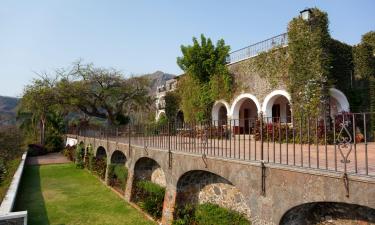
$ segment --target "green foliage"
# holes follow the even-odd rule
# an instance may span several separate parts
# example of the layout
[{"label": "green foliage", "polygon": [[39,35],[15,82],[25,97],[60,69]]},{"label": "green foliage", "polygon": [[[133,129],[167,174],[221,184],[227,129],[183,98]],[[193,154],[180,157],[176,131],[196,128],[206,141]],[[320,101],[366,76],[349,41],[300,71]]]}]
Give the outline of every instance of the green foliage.
[{"label": "green foliage", "polygon": [[129,122],[129,115],[134,114],[139,111],[148,109],[152,102],[148,89],[149,82],[146,78],[138,77],[133,77],[125,80],[122,73],[114,69],[99,68],[91,64],[83,64],[80,62],[76,62],[71,69],[60,74],[62,77],[54,87],[58,93],[61,105],[68,107],[72,111],[79,111],[89,116],[98,118],[105,119],[111,124],[122,125]]},{"label": "green foliage", "polygon": [[288,54],[288,48],[278,48],[265,52],[261,53],[256,57],[251,62],[250,68],[253,68],[255,73],[256,72],[261,76],[267,79],[270,83],[272,87],[276,87],[280,80],[288,81],[287,77],[288,73],[288,69],[290,64],[290,58]]},{"label": "green foliage", "polygon": [[288,51],[291,58],[291,63],[289,67],[289,83],[288,88],[291,95],[294,113],[298,115],[304,112],[308,112],[312,115],[317,115],[322,98],[326,93],[331,62],[329,55],[329,49],[330,37],[328,29],[328,18],[326,13],[322,12],[315,8],[312,11],[312,17],[309,22],[304,20],[300,17],[295,18],[289,23],[288,30],[288,39],[289,37]]},{"label": "green foliage", "polygon": [[107,161],[106,157],[101,158],[93,157],[92,169],[93,173],[94,171],[102,180],[103,178],[104,180],[107,167]]},{"label": "green foliage", "polygon": [[202,121],[206,120],[210,118],[212,106],[214,101],[212,97],[210,88],[209,84],[201,84],[191,76],[187,75],[187,76],[183,77],[178,84],[178,95],[180,96],[181,102],[180,107],[184,114],[185,121]]},{"label": "green foliage", "polygon": [[7,169],[5,164],[3,160],[4,159],[0,159],[0,184],[2,183],[5,178],[6,172],[7,174]]},{"label": "green foliage", "polygon": [[178,214],[178,218],[172,223],[175,225],[213,225],[211,224],[220,225],[250,225],[251,223],[242,215],[232,210],[227,209],[219,206],[215,204],[208,203],[204,203],[197,206],[195,208],[190,205],[186,205]]},{"label": "green foliage", "polygon": [[225,66],[225,61],[230,49],[230,47],[226,45],[223,39],[220,39],[217,43],[215,47],[210,38],[207,39],[202,33],[200,42],[193,36],[193,45],[183,46],[182,44],[181,49],[183,57],[177,57],[177,63],[183,71],[190,74],[201,83],[208,83],[213,75],[227,73],[227,70]]},{"label": "green foliage", "polygon": [[110,164],[108,167],[108,175],[110,187],[111,186],[119,187],[122,190],[124,191],[128,175],[128,171],[124,164]]},{"label": "green foliage", "polygon": [[200,121],[210,119],[210,112],[213,102],[218,99],[229,99],[231,95],[232,83],[232,78],[226,66],[225,61],[230,49],[221,38],[217,43],[215,47],[211,40],[203,35],[201,35],[200,43],[194,36],[193,41],[193,45],[181,46],[183,57],[178,57],[177,62],[181,69],[184,70],[185,74],[179,81],[177,91],[180,101],[181,108],[187,121]]},{"label": "green foliage", "polygon": [[74,161],[75,153],[76,146],[66,146],[63,150],[63,155],[69,159],[67,160]]},{"label": "green foliage", "polygon": [[365,79],[371,77],[369,76],[374,76],[375,72],[375,58],[373,54],[373,49],[370,44],[364,43],[362,43],[354,47],[353,52],[354,72],[355,78],[358,79]]},{"label": "green foliage", "polygon": [[375,53],[375,31],[371,31],[366,33],[362,36],[362,42],[368,45],[370,45],[373,50],[373,53]]},{"label": "green foliage", "polygon": [[84,146],[83,144],[79,144],[78,146],[77,144],[75,155],[75,163],[77,168],[83,169],[84,167],[83,161],[84,153]]},{"label": "green foliage", "polygon": [[161,218],[162,214],[164,197],[165,193],[165,188],[160,186],[160,185],[153,183],[150,181],[142,181],[144,180],[136,182],[135,199],[136,203],[144,210],[154,217],[155,218]]},{"label": "green foliage", "polygon": [[167,92],[164,98],[165,102],[165,114],[168,121],[174,122],[176,119],[177,114],[179,110],[179,96],[175,93],[177,92]]}]

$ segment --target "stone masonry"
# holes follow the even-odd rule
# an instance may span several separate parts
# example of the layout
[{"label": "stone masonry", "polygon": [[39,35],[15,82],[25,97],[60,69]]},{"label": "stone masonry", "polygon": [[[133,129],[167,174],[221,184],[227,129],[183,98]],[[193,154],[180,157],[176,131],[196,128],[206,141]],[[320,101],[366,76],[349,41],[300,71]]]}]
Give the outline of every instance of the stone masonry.
[{"label": "stone masonry", "polygon": [[[264,224],[276,225],[286,220],[290,222],[282,224],[293,224],[293,220],[284,218],[294,218],[302,212],[311,212],[311,204],[316,204],[314,213],[316,218],[312,224],[329,224],[331,220],[345,225],[357,220],[361,224],[372,224],[375,213],[375,180],[370,177],[349,176],[349,198],[347,195],[343,180],[342,174],[333,172],[316,170],[307,170],[302,168],[285,166],[271,163],[266,165],[265,173],[262,173],[262,168],[260,162],[243,161],[221,158],[207,157],[204,161],[201,155],[175,151],[170,155],[167,150],[149,148],[146,152],[143,147],[132,146],[129,150],[129,144],[106,140],[77,136],[78,141],[84,141],[85,145],[92,144],[94,149],[103,146],[109,158],[116,149],[122,151],[128,159],[126,163],[129,172],[125,196],[125,200],[130,200],[133,180],[140,174],[162,184],[161,180],[165,180],[166,194],[164,198],[162,224],[172,224],[175,207],[181,199],[181,195],[186,191],[194,193],[194,198],[198,203],[205,202],[214,202],[246,214],[255,225]],[[366,207],[365,217],[358,219],[358,214],[352,214],[347,218],[338,217],[345,205]],[[339,205],[328,210],[338,213],[324,214],[325,210],[315,210],[321,207],[326,207],[324,203],[335,202]],[[146,166],[136,166],[143,160],[150,162],[154,161],[158,166],[146,162]],[[262,175],[265,179],[264,194],[262,194]],[[357,208],[349,210],[354,212],[360,210]],[[349,223],[341,223],[344,219]],[[293,211],[299,208],[303,211]],[[140,173],[139,168],[145,169]]]}]

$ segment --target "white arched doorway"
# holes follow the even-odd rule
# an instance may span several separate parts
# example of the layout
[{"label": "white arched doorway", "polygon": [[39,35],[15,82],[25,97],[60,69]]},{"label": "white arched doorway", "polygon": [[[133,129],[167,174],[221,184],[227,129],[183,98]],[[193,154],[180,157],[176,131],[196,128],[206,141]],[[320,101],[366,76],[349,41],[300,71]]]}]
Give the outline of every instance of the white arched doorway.
[{"label": "white arched doorway", "polygon": [[227,123],[228,115],[230,108],[229,104],[225,101],[223,100],[219,100],[214,103],[212,110],[212,118],[213,124],[222,125],[223,125]]},{"label": "white arched doorway", "polygon": [[268,94],[264,100],[262,106],[262,110],[266,121],[272,121],[277,122],[279,121],[284,123],[286,122],[290,122],[291,118],[291,111],[290,104],[291,98],[289,93],[284,90],[276,90]]},{"label": "white arched doorway", "polygon": [[244,133],[250,133],[251,129],[253,129],[255,125],[255,121],[259,114],[261,110],[260,104],[258,100],[254,95],[246,93],[239,95],[233,102],[231,107],[230,114],[232,116],[232,120],[231,124],[234,128],[234,132],[235,134]]},{"label": "white arched doorway", "polygon": [[335,88],[330,88],[329,90],[330,100],[329,98],[330,111],[330,115],[333,116],[337,115],[338,113],[345,112],[349,112],[350,110],[350,106],[348,101],[344,93],[339,90]]},{"label": "white arched doorway", "polygon": [[156,118],[155,118],[157,122],[159,120],[162,115],[166,116],[165,111],[166,110],[158,110],[156,114]]}]

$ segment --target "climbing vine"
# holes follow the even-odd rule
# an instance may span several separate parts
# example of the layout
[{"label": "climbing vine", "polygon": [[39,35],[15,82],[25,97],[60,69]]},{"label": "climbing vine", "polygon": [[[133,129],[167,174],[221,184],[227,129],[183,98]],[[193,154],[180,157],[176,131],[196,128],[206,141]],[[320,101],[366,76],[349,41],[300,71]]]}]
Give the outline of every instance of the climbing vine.
[{"label": "climbing vine", "polygon": [[295,18],[289,23],[288,32],[289,43],[288,48],[291,59],[291,63],[289,67],[289,74],[290,82],[288,86],[289,93],[291,93],[293,110],[296,115],[303,113],[307,113],[310,115],[317,115],[321,102],[325,96],[327,85],[328,87],[328,81],[330,64],[329,47],[330,37],[328,29],[328,19],[327,14],[315,8],[311,10],[312,16],[310,20],[306,21],[299,17]]}]

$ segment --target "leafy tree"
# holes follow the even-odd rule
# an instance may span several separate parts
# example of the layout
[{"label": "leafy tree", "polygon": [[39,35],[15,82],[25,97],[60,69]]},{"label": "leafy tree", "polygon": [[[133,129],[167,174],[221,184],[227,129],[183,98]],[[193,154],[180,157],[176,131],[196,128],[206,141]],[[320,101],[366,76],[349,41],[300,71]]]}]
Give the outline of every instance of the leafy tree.
[{"label": "leafy tree", "polygon": [[23,96],[20,102],[20,105],[18,109],[18,118],[21,123],[21,128],[27,130],[26,133],[33,132],[30,130],[36,130],[39,126],[39,134],[40,136],[39,141],[43,146],[45,142],[46,131],[47,125],[48,115],[56,109],[56,94],[54,90],[55,80],[45,76],[38,79],[34,79],[32,84],[26,86],[24,90]]},{"label": "leafy tree", "polygon": [[200,42],[197,38],[193,37],[193,45],[183,46],[182,44],[181,49],[183,56],[177,58],[177,63],[185,73],[184,77],[180,81],[178,85],[178,92],[181,103],[181,107],[187,121],[197,120],[200,121],[210,119],[210,112],[213,102],[220,98],[230,98],[232,83],[232,79],[226,66],[226,58],[229,53],[230,47],[226,45],[223,39],[220,39],[215,46],[209,38],[207,39],[202,33]]},{"label": "leafy tree", "polygon": [[118,124],[127,123],[129,120],[127,116],[138,111],[146,109],[151,105],[152,100],[148,93],[147,85],[149,81],[144,78],[135,77],[124,80],[122,73],[114,69],[95,68],[92,64],[84,64],[77,62],[70,71],[60,73],[63,78],[57,85],[57,88],[62,105],[68,106],[71,110],[80,111],[89,116],[105,119],[111,124]]},{"label": "leafy tree", "polygon": [[169,121],[175,121],[179,108],[179,96],[174,92],[167,92],[164,98],[165,102],[165,107],[166,117],[167,117]]}]

